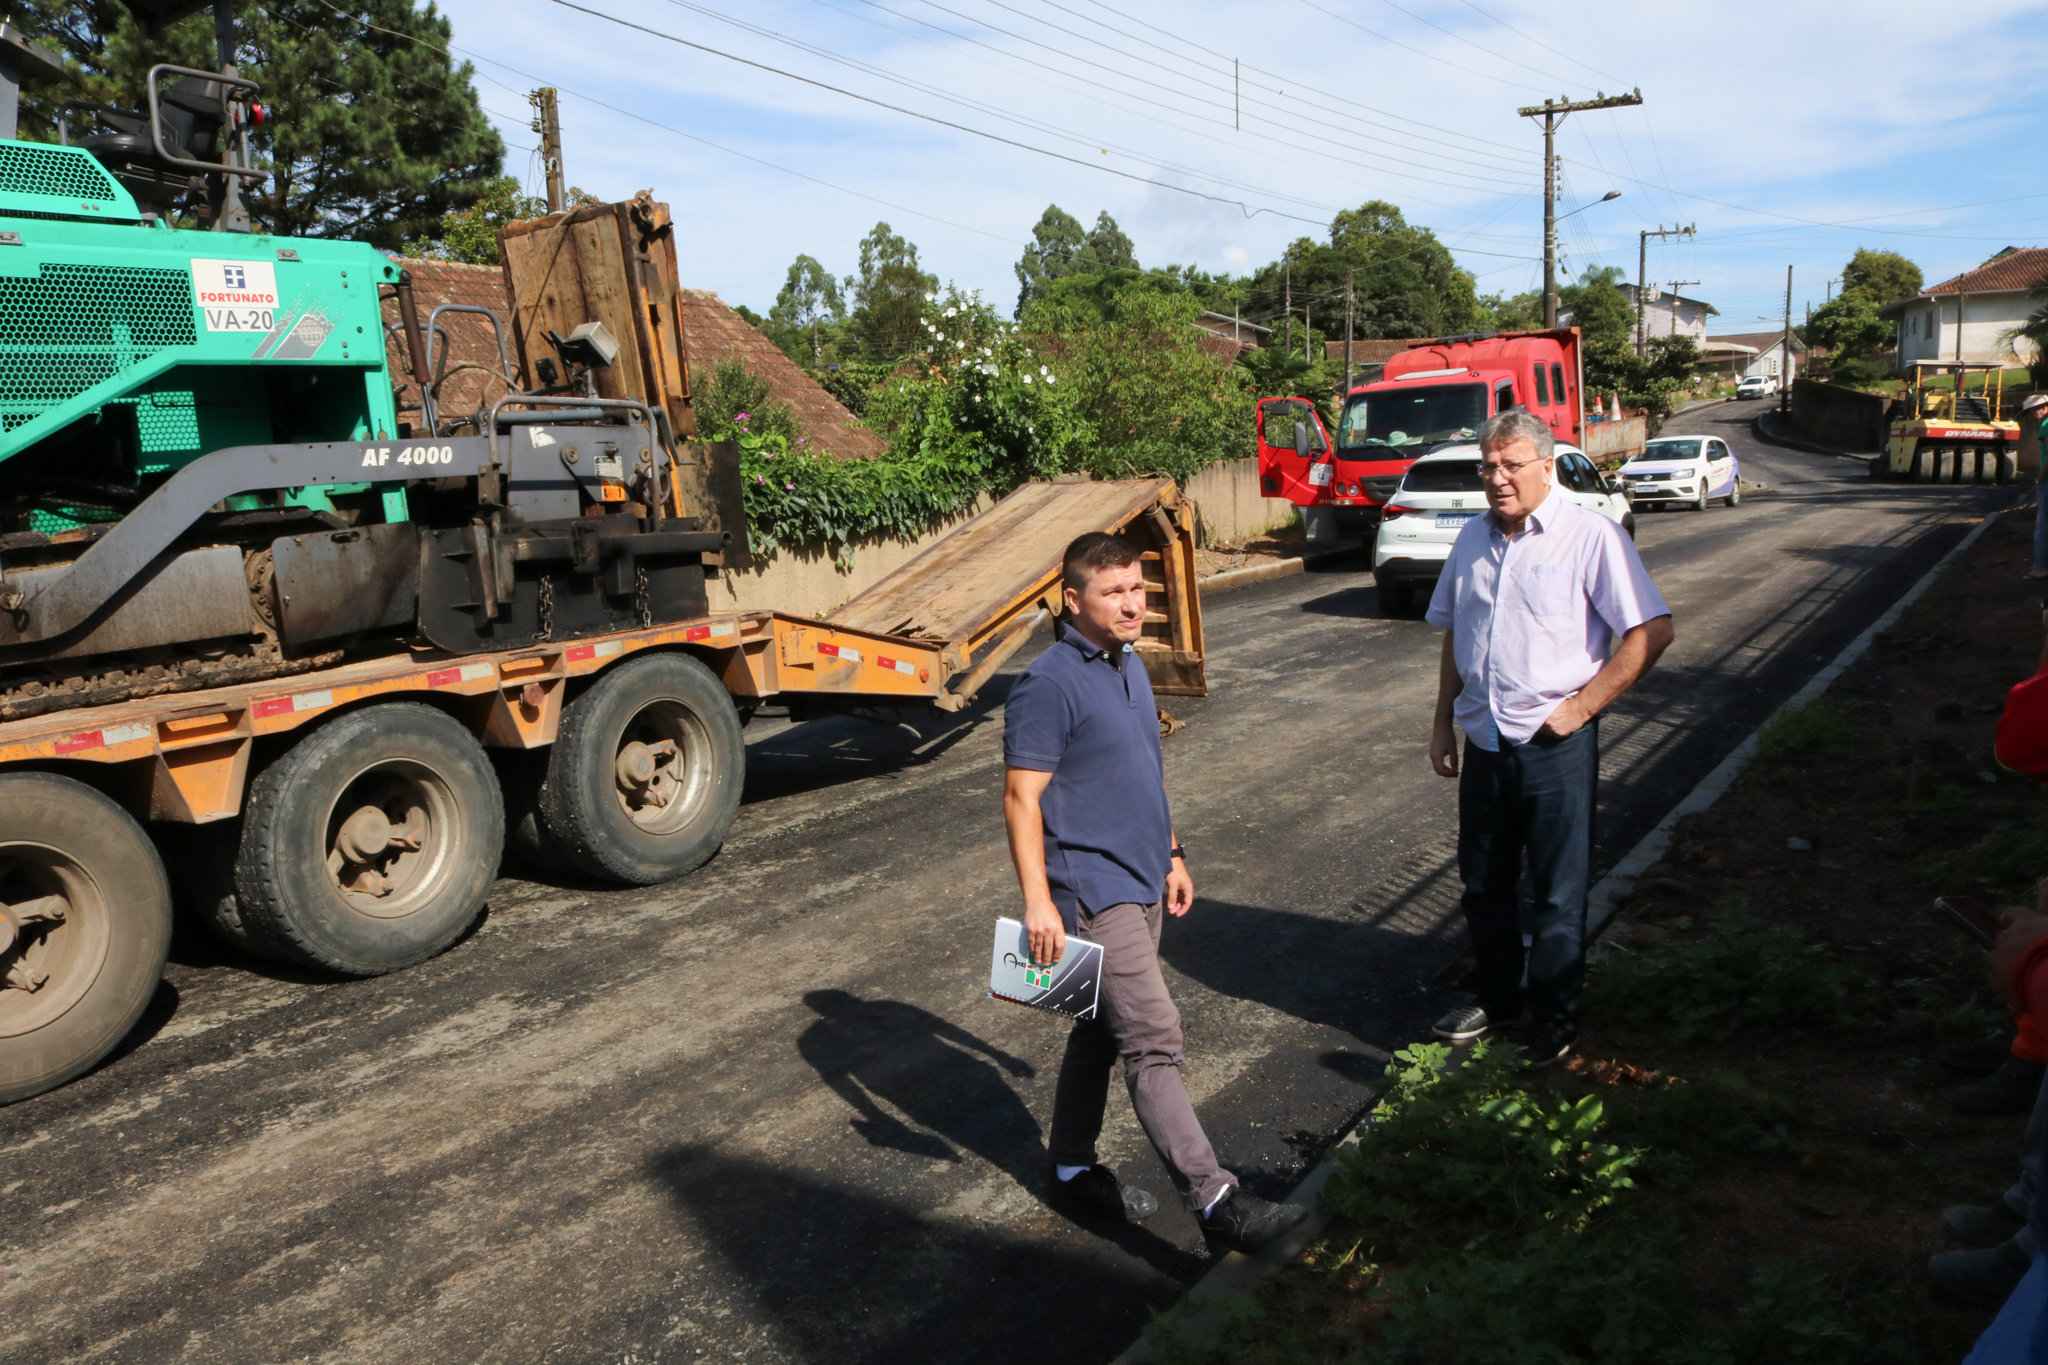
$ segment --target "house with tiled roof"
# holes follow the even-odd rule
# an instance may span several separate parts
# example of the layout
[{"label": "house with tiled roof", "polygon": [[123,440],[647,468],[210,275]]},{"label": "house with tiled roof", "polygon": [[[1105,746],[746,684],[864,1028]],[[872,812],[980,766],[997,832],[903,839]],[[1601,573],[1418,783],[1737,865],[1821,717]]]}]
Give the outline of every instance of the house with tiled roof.
[{"label": "house with tiled roof", "polygon": [[[727,357],[737,357],[769,384],[772,398],[789,404],[812,449],[844,458],[870,458],[884,453],[887,445],[770,341],[707,290],[682,291],[685,343],[692,372],[707,372]],[[433,369],[441,378],[438,406],[444,419],[469,416],[509,391],[491,321],[477,312],[443,312],[435,323]],[[433,260],[400,260],[412,280],[420,321],[425,326],[439,305],[484,307],[508,324],[513,312],[502,267]],[[384,302],[387,350],[392,370],[412,397],[412,370],[398,322],[395,298]],[[401,419],[418,421],[416,413],[401,413]],[[516,375],[516,349],[510,362]]]},{"label": "house with tiled roof", "polygon": [[[1781,328],[1770,332],[1709,336],[1699,343],[1701,372],[1715,379],[1731,382],[1758,376],[1784,382],[1788,371],[1784,358],[1785,331]],[[1795,376],[1805,371],[1808,347],[1794,332],[1791,336],[1792,361],[1789,372]]]},{"label": "house with tiled roof", "polygon": [[1950,360],[2013,364],[2035,362],[2034,348],[2021,341],[2019,353],[2005,336],[2048,300],[2034,292],[2048,285],[2048,248],[2007,248],[1975,269],[1922,290],[1919,295],[1881,308],[1880,316],[1898,323],[1897,370],[1904,375],[1915,361]]},{"label": "house with tiled roof", "polygon": [[709,374],[723,359],[739,358],[755,376],[768,382],[772,399],[788,404],[803,431],[809,448],[842,458],[873,458],[886,453],[887,443],[873,431],[859,424],[849,411],[797,365],[769,339],[731,309],[713,291],[683,289],[682,296],[685,335],[693,374]]},{"label": "house with tiled roof", "polygon": [[[448,311],[435,318],[435,310],[443,305],[487,309],[509,327],[511,312],[502,268],[436,260],[402,259],[397,262],[411,279],[421,326],[434,322],[432,368],[441,378],[437,401],[442,419],[467,418],[512,389],[505,372],[516,374],[516,350],[508,330],[503,339],[508,360],[502,358],[492,321],[476,312]],[[387,295],[383,301],[387,351],[391,372],[404,389],[404,401],[416,404],[416,384],[402,332],[396,330],[400,318],[395,298]],[[401,412],[400,417],[424,429],[417,412]]]}]

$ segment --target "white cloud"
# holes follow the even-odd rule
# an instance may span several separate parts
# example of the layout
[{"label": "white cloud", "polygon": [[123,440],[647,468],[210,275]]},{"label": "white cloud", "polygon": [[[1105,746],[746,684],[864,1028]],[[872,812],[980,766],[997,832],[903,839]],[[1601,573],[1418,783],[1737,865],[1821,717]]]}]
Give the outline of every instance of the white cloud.
[{"label": "white cloud", "polygon": [[685,278],[764,309],[799,251],[847,274],[860,236],[879,219],[918,242],[928,269],[1002,299],[1014,289],[1011,264],[1049,201],[1087,222],[1106,208],[1135,240],[1141,261],[1241,271],[1320,228],[1338,207],[1386,198],[1451,243],[1488,293],[1533,287],[1540,244],[1540,132],[1516,106],[1641,85],[1645,107],[1571,116],[1558,139],[1571,209],[1617,187],[1625,197],[1570,217],[1560,228],[1569,266],[1617,264],[1634,277],[1638,228],[1697,222],[1697,240],[1651,241],[1651,279],[1682,280],[1736,321],[1782,311],[1784,264],[1796,265],[1795,311],[1862,245],[1906,251],[1936,280],[1975,264],[2000,246],[2048,239],[2048,198],[1818,227],[1921,208],[2040,194],[2025,153],[2047,130],[2029,38],[2041,9],[2007,0],[1930,16],[1923,4],[1874,0],[1853,12],[1809,1],[1712,9],[1592,0],[1566,7],[1486,0],[1480,6],[1553,52],[1461,5],[1430,7],[1431,28],[1379,0],[1316,0],[1384,36],[1377,39],[1298,0],[1249,7],[1208,0],[1079,0],[1063,9],[1017,0],[1008,8],[974,0],[761,0],[724,14],[820,50],[801,51],[672,0],[617,0],[611,12],[655,30],[1069,158],[1065,161],[971,135],[535,0],[445,0],[457,46],[479,56],[479,90],[511,143],[532,147],[521,91],[544,82],[560,86],[569,180],[608,198],[650,186],[674,208]]}]

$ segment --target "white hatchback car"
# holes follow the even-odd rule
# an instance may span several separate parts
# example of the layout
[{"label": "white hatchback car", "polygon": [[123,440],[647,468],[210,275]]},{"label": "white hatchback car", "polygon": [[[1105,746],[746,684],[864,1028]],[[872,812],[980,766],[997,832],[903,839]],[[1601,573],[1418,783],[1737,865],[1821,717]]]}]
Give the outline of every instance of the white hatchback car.
[{"label": "white hatchback car", "polygon": [[1719,438],[1691,436],[1660,437],[1648,442],[1643,452],[1628,460],[1619,471],[1621,482],[1627,487],[1637,510],[1648,510],[1667,505],[1682,506],[1703,512],[1711,499],[1720,498],[1730,507],[1738,506],[1741,498],[1739,461],[1725,442]]},{"label": "white hatchback car", "polygon": [[[1374,572],[1383,610],[1390,616],[1415,615],[1425,607],[1454,541],[1466,522],[1488,510],[1479,468],[1480,453],[1476,443],[1441,448],[1415,462],[1384,509],[1375,544]],[[1561,442],[1555,447],[1556,471],[1552,496],[1564,497],[1619,524],[1634,538],[1634,517],[1618,482],[1598,471],[1582,450]]]}]

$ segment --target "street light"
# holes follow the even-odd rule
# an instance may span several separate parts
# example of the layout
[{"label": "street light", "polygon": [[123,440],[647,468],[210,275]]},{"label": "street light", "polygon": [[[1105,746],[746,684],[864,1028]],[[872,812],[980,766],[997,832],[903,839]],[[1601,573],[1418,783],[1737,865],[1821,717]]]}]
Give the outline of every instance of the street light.
[{"label": "street light", "polygon": [[[1556,243],[1556,224],[1566,218],[1593,206],[1589,204],[1547,220],[1545,238],[1545,282],[1544,315],[1546,327],[1556,327],[1557,305],[1555,278]],[[1603,203],[1622,197],[1622,191],[1610,189],[1597,203]]]}]

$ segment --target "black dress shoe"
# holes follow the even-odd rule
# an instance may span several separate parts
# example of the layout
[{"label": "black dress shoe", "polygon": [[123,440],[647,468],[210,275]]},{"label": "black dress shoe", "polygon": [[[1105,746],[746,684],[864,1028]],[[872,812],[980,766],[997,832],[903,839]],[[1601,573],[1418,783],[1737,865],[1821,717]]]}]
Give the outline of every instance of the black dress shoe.
[{"label": "black dress shoe", "polygon": [[1250,1252],[1267,1244],[1298,1225],[1308,1214],[1308,1208],[1295,1204],[1275,1204],[1244,1192],[1241,1187],[1235,1186],[1199,1221],[1205,1234],[1238,1250]]},{"label": "black dress shoe", "polygon": [[1142,1221],[1157,1212],[1159,1205],[1154,1196],[1140,1188],[1123,1186],[1109,1167],[1097,1164],[1082,1171],[1070,1180],[1060,1180],[1056,1168],[1052,1173],[1052,1191],[1055,1201],[1077,1213],[1118,1216],[1133,1222]]},{"label": "black dress shoe", "polygon": [[1956,1113],[1971,1116],[2000,1116],[2031,1114],[2040,1091],[2047,1066],[2009,1056],[2002,1066],[1990,1075],[1959,1087],[1952,1094],[1952,1107]]},{"label": "black dress shoe", "polygon": [[1992,1030],[1981,1038],[1965,1043],[1948,1045],[1936,1050],[1934,1060],[1943,1067],[1966,1075],[1987,1076],[1997,1071],[2011,1055],[2010,1048],[2016,1032],[2014,1028],[2008,1026]]}]

